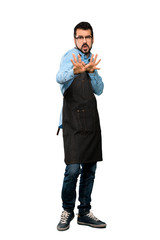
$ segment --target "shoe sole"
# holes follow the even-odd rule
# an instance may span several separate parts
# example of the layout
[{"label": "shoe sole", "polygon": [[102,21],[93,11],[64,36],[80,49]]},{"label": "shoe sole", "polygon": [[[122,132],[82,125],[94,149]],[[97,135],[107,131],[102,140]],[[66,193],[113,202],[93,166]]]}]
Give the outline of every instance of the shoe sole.
[{"label": "shoe sole", "polygon": [[78,221],[76,222],[80,225],[89,226],[95,228],[106,228],[107,225],[106,224],[96,225],[91,224],[83,222]]},{"label": "shoe sole", "polygon": [[57,226],[57,230],[60,231],[64,231],[69,229],[70,225],[65,228],[58,228]]}]

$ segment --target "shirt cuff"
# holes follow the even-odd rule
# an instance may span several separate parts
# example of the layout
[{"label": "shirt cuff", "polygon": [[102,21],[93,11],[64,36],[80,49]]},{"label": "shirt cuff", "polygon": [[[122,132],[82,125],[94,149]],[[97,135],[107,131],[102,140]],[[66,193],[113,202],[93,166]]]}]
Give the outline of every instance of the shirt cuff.
[{"label": "shirt cuff", "polygon": [[91,77],[95,76],[94,77],[98,74],[96,70],[92,73],[89,73],[88,71],[89,76]]},{"label": "shirt cuff", "polygon": [[90,78],[92,79],[90,80],[95,80],[97,83],[96,78],[98,74],[96,70],[92,73],[88,73]]}]

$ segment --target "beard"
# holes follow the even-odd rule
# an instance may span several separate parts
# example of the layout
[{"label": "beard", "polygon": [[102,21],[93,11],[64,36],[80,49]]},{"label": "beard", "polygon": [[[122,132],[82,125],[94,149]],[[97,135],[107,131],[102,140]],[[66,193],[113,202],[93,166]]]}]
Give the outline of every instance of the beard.
[{"label": "beard", "polygon": [[78,49],[86,55],[89,54],[92,48],[92,45],[89,49],[89,47],[87,43],[85,43],[80,47],[82,48],[78,48],[77,43],[76,45],[77,49]]}]

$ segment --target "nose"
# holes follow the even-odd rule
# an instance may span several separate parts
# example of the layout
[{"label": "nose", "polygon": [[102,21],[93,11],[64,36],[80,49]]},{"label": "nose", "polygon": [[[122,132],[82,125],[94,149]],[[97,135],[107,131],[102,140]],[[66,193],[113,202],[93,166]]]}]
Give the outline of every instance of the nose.
[{"label": "nose", "polygon": [[86,38],[84,36],[83,41],[83,42],[87,42]]}]

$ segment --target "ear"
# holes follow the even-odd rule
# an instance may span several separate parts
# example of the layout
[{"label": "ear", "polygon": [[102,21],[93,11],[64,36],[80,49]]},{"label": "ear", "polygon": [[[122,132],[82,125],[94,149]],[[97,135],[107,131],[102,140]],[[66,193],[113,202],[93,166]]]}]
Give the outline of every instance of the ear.
[{"label": "ear", "polygon": [[92,45],[94,42],[94,36],[92,39]]},{"label": "ear", "polygon": [[74,42],[76,46],[76,40],[74,36]]}]

